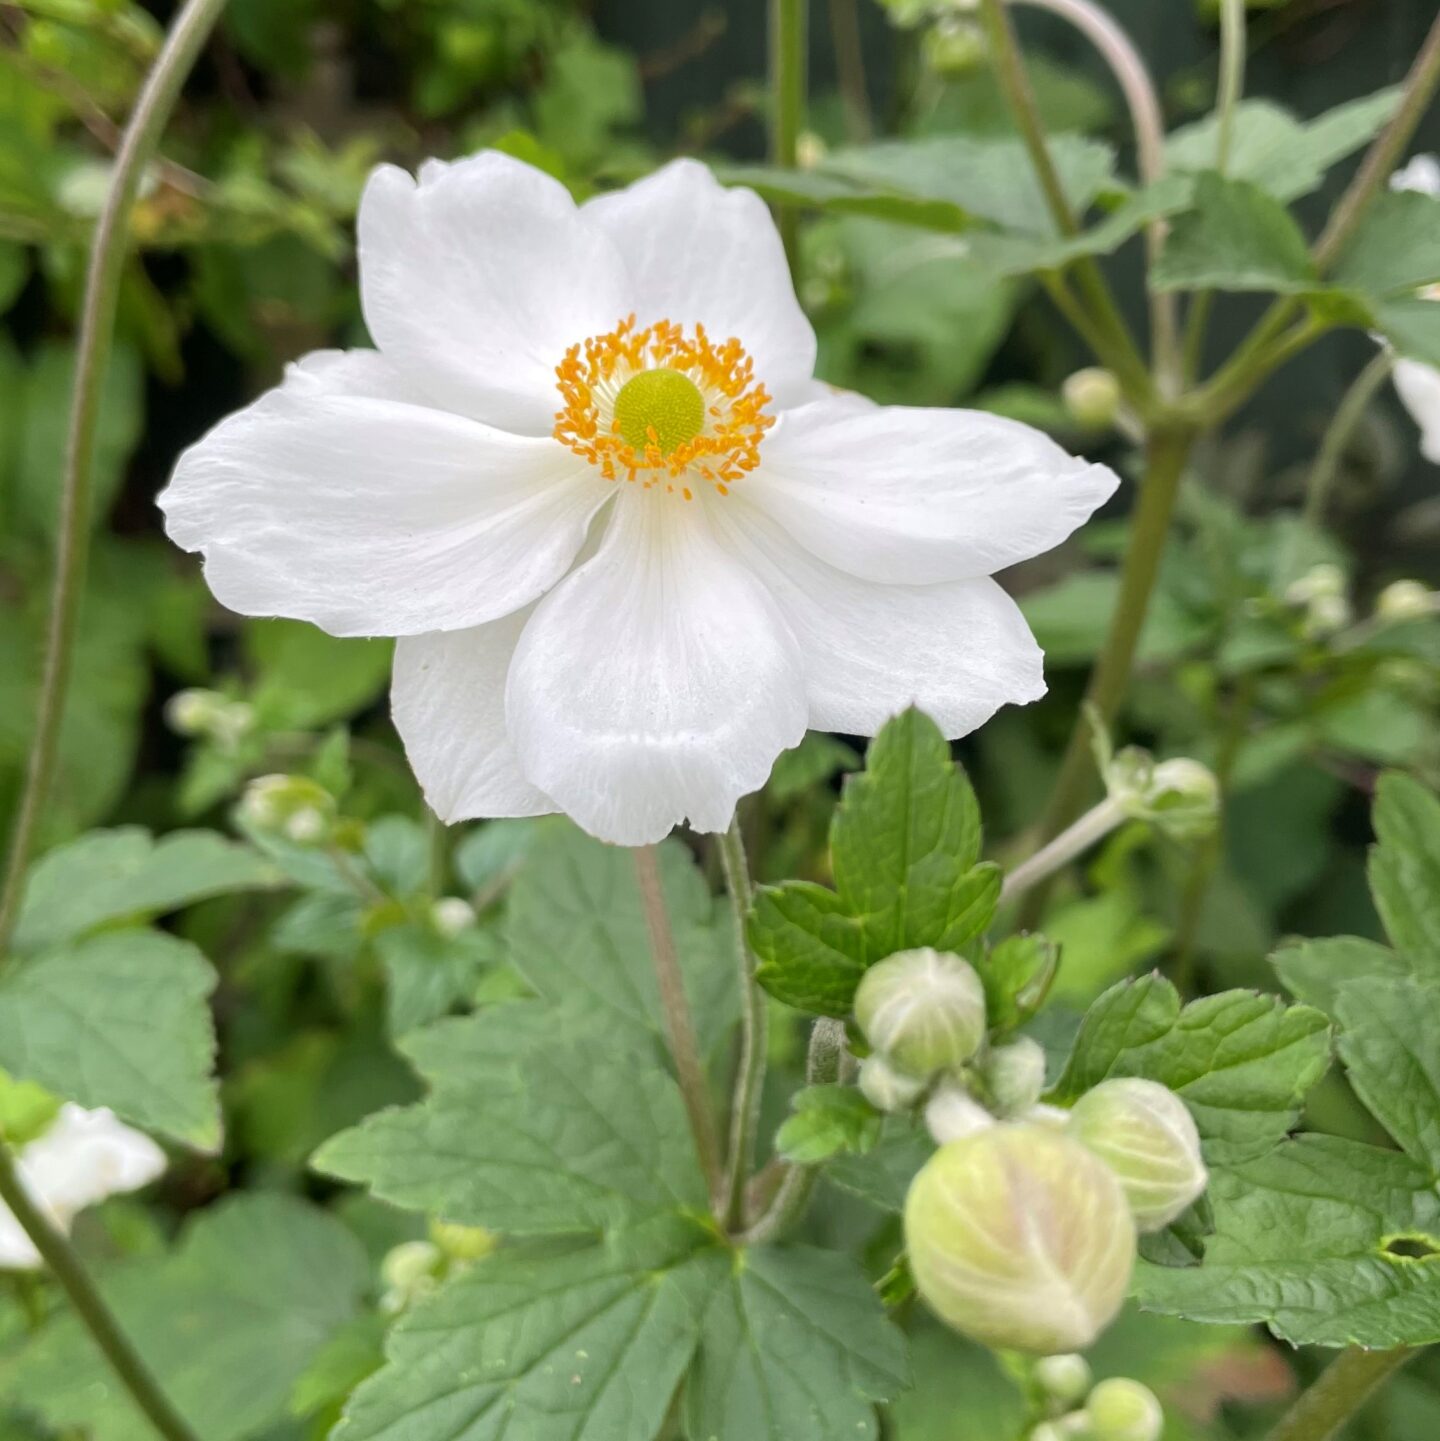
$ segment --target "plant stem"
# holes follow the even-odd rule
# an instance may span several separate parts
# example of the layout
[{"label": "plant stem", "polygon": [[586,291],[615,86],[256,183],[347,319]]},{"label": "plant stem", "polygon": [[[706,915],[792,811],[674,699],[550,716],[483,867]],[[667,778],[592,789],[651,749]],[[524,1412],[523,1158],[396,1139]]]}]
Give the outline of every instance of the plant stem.
[{"label": "plant stem", "polygon": [[853,143],[862,144],[873,139],[873,124],[865,71],[863,38],[861,33],[857,0],[829,0],[830,27],[835,58],[838,84],[844,108],[848,136]]},{"label": "plant stem", "polygon": [[[761,1244],[780,1237],[805,1211],[819,1171],[817,1166],[790,1164],[768,1210],[741,1238],[747,1244]],[[832,1083],[838,1079],[845,1048],[844,1022],[823,1017],[813,1024],[807,1055],[806,1082],[809,1086]]]},{"label": "plant stem", "polygon": [[1343,1351],[1299,1398],[1271,1432],[1267,1441],[1329,1441],[1385,1380],[1418,1353],[1419,1348],[1403,1348],[1392,1350],[1368,1350],[1352,1347]]},{"label": "plant stem", "polygon": [[[807,24],[807,0],[769,0],[769,54],[771,94],[770,153],[772,162],[782,168],[793,169],[797,166],[798,143],[804,115],[806,94]],[[798,256],[797,215],[792,205],[777,206],[776,219],[793,275],[796,271]]]},{"label": "plant stem", "polygon": [[730,1142],[722,1213],[726,1226],[733,1230],[742,1223],[746,1188],[753,1159],[766,1066],[768,1017],[766,998],[755,981],[755,959],[745,936],[752,890],[738,814],[718,841],[735,921],[738,973],[742,1010],[742,1047],[732,1104]]},{"label": "plant stem", "polygon": [[0,889],[0,964],[8,948],[38,828],[54,779],[89,549],[94,453],[100,403],[129,241],[129,218],[144,173],[185,82],[224,5],[224,0],[186,0],[139,94],[115,160],[106,199],[92,241],[81,319],[64,463],[60,486],[60,515],[44,663],[24,787],[17,806],[3,885]]},{"label": "plant stem", "polygon": [[76,1313],[139,1409],[166,1441],[196,1441],[193,1431],[172,1405],[110,1310],[67,1237],[58,1230],[31,1198],[18,1173],[10,1147],[0,1139],[0,1196],[65,1292]]},{"label": "plant stem", "polygon": [[1308,480],[1303,512],[1304,521],[1317,528],[1322,522],[1343,457],[1375,394],[1391,373],[1395,360],[1388,349],[1382,348],[1359,374],[1346,391],[1325,432]]},{"label": "plant stem", "polygon": [[668,1045],[695,1143],[697,1155],[712,1196],[717,1195],[721,1178],[718,1140],[711,1111],[709,1092],[694,1024],[686,995],[661,881],[656,847],[644,846],[633,849],[636,873],[646,922]]},{"label": "plant stem", "polygon": [[1126,819],[1126,813],[1114,799],[1107,797],[1006,875],[1000,895],[1001,905],[1053,875],[1106,836]]}]

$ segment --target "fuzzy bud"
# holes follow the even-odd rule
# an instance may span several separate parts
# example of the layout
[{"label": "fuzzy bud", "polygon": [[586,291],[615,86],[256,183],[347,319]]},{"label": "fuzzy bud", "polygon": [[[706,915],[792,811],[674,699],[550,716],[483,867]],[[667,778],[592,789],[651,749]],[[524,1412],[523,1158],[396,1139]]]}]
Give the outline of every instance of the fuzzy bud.
[{"label": "fuzzy bud", "polygon": [[855,996],[855,1016],[860,1027],[872,1047],[909,1075],[927,1079],[940,1071],[960,1066],[973,1058],[985,1038],[986,1018],[983,984],[974,969],[959,956],[924,948],[897,953],[871,967],[861,981]]},{"label": "fuzzy bud", "polygon": [[1062,400],[1071,417],[1086,430],[1098,431],[1110,428],[1118,416],[1121,400],[1121,390],[1116,378],[1110,371],[1097,367],[1088,367],[1073,373],[1064,381],[1061,391]]},{"label": "fuzzy bud", "polygon": [[1080,1098],[1071,1112],[1066,1132],[1101,1159],[1114,1172],[1124,1190],[1140,1232],[1160,1230],[1176,1218],[1204,1191],[1208,1179],[1195,1123],[1183,1101],[1165,1086],[1141,1078],[1117,1078],[1104,1081]]},{"label": "fuzzy bud", "polygon": [[1084,1357],[1074,1353],[1063,1353],[1039,1359],[1035,1364],[1032,1373],[1036,1383],[1049,1399],[1058,1406],[1067,1408],[1082,1401],[1091,1389],[1092,1379],[1091,1369]]},{"label": "fuzzy bud", "polygon": [[1437,612],[1437,598],[1423,583],[1415,580],[1398,580],[1384,587],[1376,598],[1375,613],[1378,619],[1388,622],[1400,622],[1425,618]]},{"label": "fuzzy bud", "polygon": [[452,939],[473,927],[477,919],[473,906],[461,897],[446,896],[438,899],[432,904],[430,911],[431,922],[437,932],[446,939]]},{"label": "fuzzy bud", "polygon": [[1084,1414],[1089,1430],[1095,1441],[1159,1441],[1164,1427],[1163,1410],[1154,1393],[1141,1383],[1127,1378],[1112,1378],[1099,1383],[1089,1395]]},{"label": "fuzzy bud", "polygon": [[966,1137],[995,1124],[994,1117],[961,1086],[954,1083],[946,1083],[939,1087],[927,1103],[924,1114],[927,1127],[937,1144],[943,1145]]},{"label": "fuzzy bud", "polygon": [[986,1346],[1051,1354],[1088,1347],[1115,1316],[1126,1294],[1136,1251],[1135,1227],[1120,1184],[1103,1163],[1065,1135],[1032,1125],[999,1125],[943,1146],[916,1176],[906,1200],[905,1231],[910,1263],[920,1295],[948,1325]]},{"label": "fuzzy bud", "polygon": [[1044,1088],[1046,1072],[1046,1058],[1043,1048],[1030,1037],[1021,1037],[989,1051],[981,1067],[981,1075],[994,1108],[998,1114],[1008,1119],[1017,1117],[1037,1103]]},{"label": "fuzzy bud", "polygon": [[877,1110],[887,1113],[906,1109],[915,1103],[924,1089],[925,1082],[897,1069],[882,1055],[877,1053],[868,1057],[861,1063],[858,1079],[859,1090]]}]

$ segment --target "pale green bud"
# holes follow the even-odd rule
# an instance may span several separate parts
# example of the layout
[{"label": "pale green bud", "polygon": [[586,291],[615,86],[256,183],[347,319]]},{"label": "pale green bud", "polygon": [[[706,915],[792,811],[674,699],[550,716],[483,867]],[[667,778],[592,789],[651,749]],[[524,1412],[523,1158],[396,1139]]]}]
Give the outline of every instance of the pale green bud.
[{"label": "pale green bud", "polygon": [[1103,430],[1113,426],[1118,416],[1122,397],[1118,381],[1112,373],[1102,368],[1088,367],[1073,373],[1062,383],[1061,396],[1066,409],[1078,424],[1088,430]]},{"label": "pale green bud", "polygon": [[164,706],[164,717],[171,730],[182,736],[192,737],[208,733],[214,718],[227,701],[217,692],[201,689],[185,689],[171,696]]},{"label": "pale green bud", "polygon": [[1377,617],[1388,622],[1398,622],[1425,618],[1436,613],[1438,596],[1432,594],[1428,587],[1416,580],[1398,580],[1386,586],[1376,598],[1375,613]]},{"label": "pale green bud", "polygon": [[1154,1393],[1141,1383],[1127,1378],[1112,1378],[1099,1383],[1090,1394],[1085,1407],[1085,1418],[1095,1441],[1159,1441],[1164,1425],[1163,1410]]},{"label": "pale green bud", "polygon": [[974,969],[959,956],[926,948],[897,953],[871,967],[861,981],[855,996],[855,1017],[869,1044],[910,1075],[928,1079],[937,1072],[963,1065],[976,1054],[985,1037],[986,1019],[983,984]]},{"label": "pale green bud", "polygon": [[1291,604],[1299,606],[1310,606],[1317,600],[1343,598],[1346,592],[1346,576],[1339,566],[1330,563],[1322,563],[1314,566],[1302,576],[1289,584],[1285,592],[1285,599]]},{"label": "pale green bud", "polygon": [[448,939],[452,939],[475,925],[477,917],[473,906],[461,897],[447,896],[438,899],[431,905],[430,916],[432,924],[440,935]]},{"label": "pale green bud", "polygon": [[1119,1182],[1103,1163],[1066,1135],[1035,1126],[1004,1123],[941,1147],[911,1184],[905,1208],[905,1233],[911,1269],[921,1296],[945,1323],[987,1346],[1051,1354],[1088,1347],[1115,1316],[1126,1294],[1137,1247],[1134,1223]]},{"label": "pale green bud", "polygon": [[988,44],[983,30],[974,21],[955,16],[942,16],[922,37],[922,57],[928,69],[939,76],[956,77],[971,74],[985,64],[988,56]]},{"label": "pale green bud", "polygon": [[1048,1398],[1061,1407],[1069,1407],[1082,1401],[1091,1389],[1092,1379],[1091,1368],[1083,1356],[1073,1353],[1063,1353],[1039,1359],[1034,1365],[1033,1374],[1035,1381]]},{"label": "pale green bud", "polygon": [[829,149],[821,136],[811,131],[804,131],[797,137],[796,148],[796,165],[802,169],[815,169],[824,161]]},{"label": "pale green bud", "polygon": [[1182,756],[1157,763],[1142,747],[1125,747],[1105,763],[1103,773],[1110,799],[1129,817],[1148,822],[1178,840],[1195,840],[1211,833],[1217,823],[1220,807],[1220,786],[1213,772],[1200,762]]},{"label": "pale green bud", "polygon": [[897,1069],[882,1055],[876,1052],[861,1062],[858,1079],[859,1090],[876,1109],[887,1113],[906,1109],[917,1101],[924,1089],[925,1082]]},{"label": "pale green bud", "polygon": [[1044,1088],[1046,1072],[1046,1059],[1044,1049],[1030,1037],[1020,1037],[1004,1045],[993,1048],[985,1058],[980,1069],[992,1103],[997,1113],[1007,1118],[1015,1118],[1037,1103]]},{"label": "pale green bud", "polygon": [[1346,627],[1353,617],[1352,606],[1345,595],[1320,595],[1310,602],[1306,614],[1303,629],[1308,638],[1321,638],[1332,635]]},{"label": "pale green bud", "polygon": [[392,1292],[407,1296],[426,1290],[437,1279],[443,1260],[439,1247],[428,1241],[418,1240],[401,1243],[387,1253],[381,1264],[381,1274],[384,1284]]},{"label": "pale green bud", "polygon": [[305,777],[275,774],[258,777],[248,785],[240,803],[240,812],[245,822],[257,830],[278,832],[297,844],[314,844],[328,836],[335,809],[334,799],[321,785]]},{"label": "pale green bud", "polygon": [[495,1250],[499,1239],[496,1234],[482,1227],[432,1220],[429,1224],[430,1239],[443,1255],[450,1260],[468,1263],[485,1258]]},{"label": "pale green bud", "polygon": [[925,1122],[934,1140],[941,1145],[957,1140],[994,1125],[995,1118],[958,1083],[946,1083],[939,1086],[925,1107]]},{"label": "pale green bud", "polygon": [[1104,1081],[1080,1098],[1071,1111],[1067,1132],[1101,1159],[1114,1172],[1124,1190],[1140,1232],[1160,1230],[1182,1213],[1204,1191],[1208,1178],[1195,1123],[1183,1101],[1163,1085],[1140,1078],[1117,1078]]}]

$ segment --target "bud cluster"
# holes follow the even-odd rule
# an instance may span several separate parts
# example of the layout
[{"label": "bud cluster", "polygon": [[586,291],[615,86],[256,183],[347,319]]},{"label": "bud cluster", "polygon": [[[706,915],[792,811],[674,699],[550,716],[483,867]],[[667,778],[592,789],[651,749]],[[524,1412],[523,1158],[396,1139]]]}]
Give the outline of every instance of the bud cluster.
[{"label": "bud cluster", "polygon": [[280,774],[257,777],[248,785],[240,803],[240,819],[253,830],[273,834],[299,845],[320,845],[330,838],[334,825],[336,808],[333,796],[322,786],[307,777]]},{"label": "bud cluster", "polygon": [[428,1238],[404,1242],[389,1250],[381,1264],[382,1292],[379,1306],[384,1314],[395,1315],[407,1310],[436,1291],[441,1282],[492,1253],[498,1238],[486,1229],[436,1220],[430,1223]]},{"label": "bud cluster", "polygon": [[1129,1378],[1110,1378],[1091,1387],[1089,1367],[1081,1356],[1070,1354],[1047,1357],[1036,1363],[1031,1373],[1042,1406],[1052,1414],[1029,1431],[1026,1441],[1158,1441],[1164,1428],[1164,1415],[1159,1400],[1149,1388]]},{"label": "bud cluster", "polygon": [[1285,589],[1284,601],[1303,612],[1302,629],[1309,639],[1323,639],[1349,626],[1353,613],[1345,574],[1340,567],[1331,563],[1322,563],[1314,566]]},{"label": "bud cluster", "polygon": [[226,750],[234,750],[254,728],[255,716],[252,706],[242,701],[234,700],[216,691],[192,688],[177,692],[167,701],[164,711],[166,722],[173,731],[182,736],[209,740]]},{"label": "bud cluster", "polygon": [[1178,841],[1200,839],[1214,831],[1220,808],[1220,786],[1213,772],[1199,761],[1183,757],[1156,762],[1150,752],[1134,745],[1111,754],[1108,741],[1102,737],[1097,743],[1098,760],[1109,798],[1129,818],[1144,820]]}]

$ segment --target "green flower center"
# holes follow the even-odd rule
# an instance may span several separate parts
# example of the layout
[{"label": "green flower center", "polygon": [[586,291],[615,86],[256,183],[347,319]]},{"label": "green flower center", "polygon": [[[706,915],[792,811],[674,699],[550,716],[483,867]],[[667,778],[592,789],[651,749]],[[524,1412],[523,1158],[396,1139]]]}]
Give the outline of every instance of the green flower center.
[{"label": "green flower center", "polygon": [[662,454],[668,455],[700,434],[705,424],[706,409],[703,395],[693,381],[679,371],[667,368],[657,368],[637,373],[622,386],[614,404],[614,422],[622,439],[642,455],[648,445],[657,444]]}]

